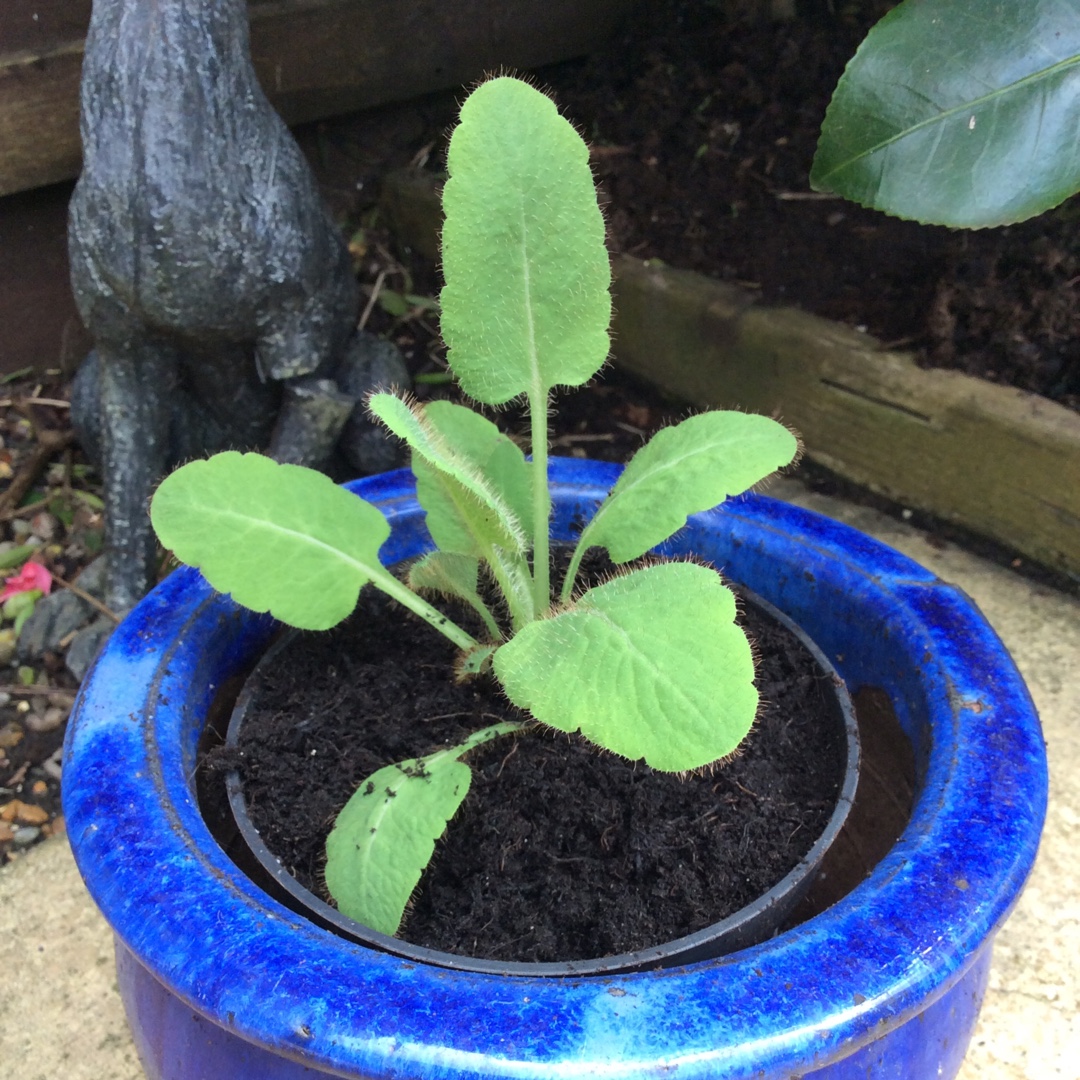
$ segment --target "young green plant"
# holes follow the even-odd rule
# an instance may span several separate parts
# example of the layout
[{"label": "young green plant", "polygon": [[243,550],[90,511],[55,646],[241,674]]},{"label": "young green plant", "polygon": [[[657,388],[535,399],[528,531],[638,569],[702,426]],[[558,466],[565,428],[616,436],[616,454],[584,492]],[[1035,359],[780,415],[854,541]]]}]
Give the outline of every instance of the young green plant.
[{"label": "young green plant", "polygon": [[[444,200],[442,328],[453,372],[466,395],[489,406],[525,398],[531,422],[531,459],[487,418],[461,405],[438,400],[424,406],[386,392],[371,396],[369,409],[410,447],[416,490],[434,546],[401,580],[381,565],[378,553],[391,528],[380,511],[313,471],[233,451],[190,463],[163,481],[150,508],[160,541],[238,603],[304,629],[327,629],[353,611],[362,585],[372,583],[454,642],[460,651],[459,678],[492,672],[510,700],[543,725],[581,734],[601,748],[667,771],[695,770],[730,754],[745,736],[758,709],[750,645],[735,621],[735,598],[713,569],[691,562],[654,563],[580,592],[575,587],[582,555],[602,547],[617,565],[638,559],[685,524],[688,515],[713,507],[793,460],[798,444],[789,430],[768,418],[736,412],[707,412],[662,431],[637,453],[582,532],[556,599],[549,580],[548,408],[555,387],[583,385],[606,361],[611,310],[609,261],[586,146],[549,99],[522,81],[501,76],[484,83],[466,100],[450,143]],[[343,912],[380,932],[393,934],[436,842],[469,790],[470,770],[461,759],[474,747],[524,726],[504,722],[478,731],[461,744],[383,768],[363,781],[340,814],[327,843],[326,884]],[[456,597],[476,610],[485,630],[479,639],[457,625],[420,594]],[[506,615],[501,619],[483,599],[485,579],[494,584]]]}]

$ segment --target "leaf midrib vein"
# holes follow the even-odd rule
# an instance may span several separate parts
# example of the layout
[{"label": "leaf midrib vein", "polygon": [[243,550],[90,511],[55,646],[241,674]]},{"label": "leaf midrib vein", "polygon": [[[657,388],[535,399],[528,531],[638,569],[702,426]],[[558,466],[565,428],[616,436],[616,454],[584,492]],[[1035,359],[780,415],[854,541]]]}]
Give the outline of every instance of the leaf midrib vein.
[{"label": "leaf midrib vein", "polygon": [[980,97],[963,102],[901,130],[871,147],[862,150],[830,169],[821,180],[825,184],[830,177],[836,175],[862,159],[870,157],[883,149],[935,124],[944,124],[947,120],[980,107],[1003,95],[1014,92],[1025,86],[1053,76],[1062,71],[1080,64],[1080,54],[1033,73]]}]

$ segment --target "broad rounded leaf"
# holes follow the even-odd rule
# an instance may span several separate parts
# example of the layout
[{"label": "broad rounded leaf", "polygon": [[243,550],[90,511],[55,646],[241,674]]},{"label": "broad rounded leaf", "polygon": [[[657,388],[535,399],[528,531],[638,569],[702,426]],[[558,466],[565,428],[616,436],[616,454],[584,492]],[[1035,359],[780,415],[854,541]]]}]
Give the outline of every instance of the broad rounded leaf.
[{"label": "broad rounded leaf", "polygon": [[528,392],[542,397],[555,385],[580,385],[593,376],[606,359],[611,308],[609,262],[604,243],[604,230],[585,144],[550,99],[520,80],[502,77],[481,84],[465,102],[448,151],[449,178],[444,189],[443,267],[446,284],[441,294],[441,328],[449,349],[449,361],[464,391],[477,400],[496,405]]},{"label": "broad rounded leaf", "polygon": [[585,593],[572,605],[552,617],[530,623],[494,654],[493,667],[510,700],[543,723],[566,732],[578,731],[598,745],[630,759],[642,759],[658,770],[683,771],[710,764],[734,750],[751,727],[758,705],[751,650],[743,631],[734,623],[735,599],[714,570],[695,564],[678,562],[654,565],[614,579]]},{"label": "broad rounded leaf", "polygon": [[603,546],[617,564],[637,558],[682,528],[690,514],[706,510],[741,492],[792,461],[798,449],[797,439],[787,428],[766,416],[730,411],[713,411],[690,417],[679,424],[659,431],[629,462],[612,491],[581,536],[581,546]]},{"label": "broad rounded leaf", "polygon": [[1075,8],[1058,0],[1027,0],[1005,4],[997,0],[906,0],[882,19],[865,39],[842,77],[827,112],[810,179],[816,189],[834,191],[858,203],[921,222],[972,228],[1018,222],[1049,209],[1080,189],[1080,19]]},{"label": "broad rounded leaf", "polygon": [[470,767],[456,759],[456,753],[443,752],[426,759],[404,761],[378,770],[365,780],[342,809],[326,842],[325,884],[344,914],[381,933],[393,935],[401,922],[402,913],[446,826],[470,788]]},{"label": "broad rounded leaf", "polygon": [[339,622],[355,609],[360,588],[373,576],[384,574],[377,555],[391,528],[379,509],[333,483],[325,475],[299,466],[277,463],[261,454],[228,452],[187,464],[163,480],[151,502],[151,521],[161,542],[183,562],[199,568],[212,586],[255,612],[269,612],[281,621],[303,629],[322,630]]}]

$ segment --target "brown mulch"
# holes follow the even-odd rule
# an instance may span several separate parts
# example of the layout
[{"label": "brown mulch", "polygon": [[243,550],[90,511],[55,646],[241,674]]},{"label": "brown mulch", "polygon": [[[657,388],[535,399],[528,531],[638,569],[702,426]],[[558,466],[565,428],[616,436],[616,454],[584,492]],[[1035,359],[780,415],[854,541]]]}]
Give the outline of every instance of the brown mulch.
[{"label": "brown mulch", "polygon": [[[29,558],[46,566],[53,575],[53,589],[62,589],[101,551],[103,534],[100,489],[91,470],[86,465],[71,433],[67,404],[69,386],[57,373],[40,377],[9,378],[0,383],[0,561],[20,560],[0,571],[1,578],[15,573],[30,548]],[[60,754],[67,715],[74,700],[77,682],[64,666],[64,654],[51,652],[33,663],[21,663],[15,648],[16,635],[12,619],[5,616],[0,625],[0,866],[46,837],[64,830],[60,807]]]}]

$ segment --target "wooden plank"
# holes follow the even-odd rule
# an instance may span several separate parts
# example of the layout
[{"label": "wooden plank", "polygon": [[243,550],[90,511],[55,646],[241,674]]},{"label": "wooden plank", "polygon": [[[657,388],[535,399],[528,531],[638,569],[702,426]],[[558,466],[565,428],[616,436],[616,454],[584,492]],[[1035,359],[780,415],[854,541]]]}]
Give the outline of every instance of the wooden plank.
[{"label": "wooden plank", "polygon": [[0,60],[0,195],[60,181],[76,175],[80,166],[81,152],[78,135],[78,90],[82,58],[82,46],[79,42],[56,48],[46,55],[25,54]]},{"label": "wooden plank", "polygon": [[[416,0],[404,5],[398,0],[267,0],[250,4],[252,53],[261,82],[273,102],[291,124],[418,96],[439,89],[467,85],[494,67],[527,69],[584,53],[600,44],[640,0],[607,0],[583,5],[577,0]],[[73,177],[79,169],[78,84],[85,28],[89,15],[88,0],[3,1],[0,28],[0,195]]]},{"label": "wooden plank", "polygon": [[1055,569],[1080,575],[1080,415],[1038,396],[949,371],[919,369],[911,355],[884,350],[872,337],[794,309],[757,307],[739,290],[694,274],[616,258],[615,360],[623,367],[678,396],[702,406],[743,408],[779,416],[801,433],[809,457],[856,483],[989,537]]},{"label": "wooden plank", "polygon": [[[923,510],[995,540],[1047,566],[1080,576],[1080,415],[1043,398],[951,371],[919,369],[910,354],[887,351],[871,336],[791,308],[760,307],[748,291],[694,273],[615,256],[613,351],[616,364],[676,397],[701,407],[739,408],[778,416],[800,433],[808,456],[836,473],[907,506]],[[386,179],[383,202],[399,239],[427,255],[437,253],[436,235],[441,216],[437,186],[430,177],[401,172]]]}]

